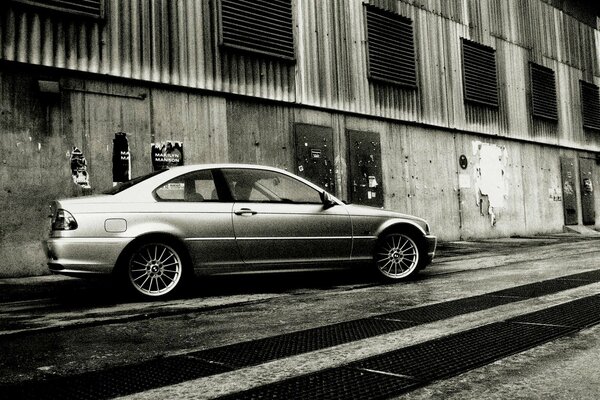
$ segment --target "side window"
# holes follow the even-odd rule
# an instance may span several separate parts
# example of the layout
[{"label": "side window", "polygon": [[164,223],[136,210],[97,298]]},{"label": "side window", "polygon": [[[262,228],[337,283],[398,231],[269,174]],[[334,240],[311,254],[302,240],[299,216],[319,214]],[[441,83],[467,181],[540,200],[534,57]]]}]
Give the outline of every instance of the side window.
[{"label": "side window", "polygon": [[158,199],[164,201],[202,202],[203,201],[218,201],[218,197],[212,174],[210,170],[204,170],[195,172],[178,177],[164,184],[155,190],[155,194]]},{"label": "side window", "polygon": [[225,169],[223,172],[235,201],[267,202],[280,203],[300,203],[319,204],[323,202],[318,191],[294,178],[277,172],[261,170],[243,169]]}]

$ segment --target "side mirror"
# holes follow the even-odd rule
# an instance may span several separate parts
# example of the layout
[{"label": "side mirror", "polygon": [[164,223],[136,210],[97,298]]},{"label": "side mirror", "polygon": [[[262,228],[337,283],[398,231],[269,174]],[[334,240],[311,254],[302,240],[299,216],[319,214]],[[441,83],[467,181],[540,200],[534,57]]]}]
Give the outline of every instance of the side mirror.
[{"label": "side mirror", "polygon": [[337,204],[333,198],[325,191],[321,193],[321,198],[323,203],[324,209],[327,209],[336,206]]}]

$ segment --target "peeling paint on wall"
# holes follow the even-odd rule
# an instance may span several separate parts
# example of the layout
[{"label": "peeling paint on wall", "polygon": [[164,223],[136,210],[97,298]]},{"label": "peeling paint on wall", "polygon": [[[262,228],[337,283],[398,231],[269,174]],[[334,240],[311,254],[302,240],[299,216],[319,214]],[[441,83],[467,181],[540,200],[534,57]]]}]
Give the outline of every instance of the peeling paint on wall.
[{"label": "peeling paint on wall", "polygon": [[90,189],[89,178],[87,170],[87,162],[81,150],[74,146],[70,154],[70,162],[72,174],[73,182],[78,185],[86,189]]},{"label": "peeling paint on wall", "polygon": [[495,226],[497,220],[496,209],[505,207],[505,201],[508,196],[506,169],[508,157],[507,152],[505,147],[484,143],[477,141],[472,142],[475,167],[474,169],[476,186],[476,203],[480,210],[482,216],[489,216],[491,226]]}]

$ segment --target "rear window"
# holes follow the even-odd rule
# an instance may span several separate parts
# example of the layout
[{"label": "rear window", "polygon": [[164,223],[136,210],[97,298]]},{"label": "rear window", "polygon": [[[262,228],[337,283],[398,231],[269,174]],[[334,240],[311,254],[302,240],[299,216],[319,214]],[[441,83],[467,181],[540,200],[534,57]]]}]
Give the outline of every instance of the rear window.
[{"label": "rear window", "polygon": [[148,174],[137,177],[125,182],[119,183],[115,186],[107,190],[102,192],[103,194],[112,195],[119,193],[139,183],[160,173],[165,171],[165,169],[161,170],[157,170]]}]

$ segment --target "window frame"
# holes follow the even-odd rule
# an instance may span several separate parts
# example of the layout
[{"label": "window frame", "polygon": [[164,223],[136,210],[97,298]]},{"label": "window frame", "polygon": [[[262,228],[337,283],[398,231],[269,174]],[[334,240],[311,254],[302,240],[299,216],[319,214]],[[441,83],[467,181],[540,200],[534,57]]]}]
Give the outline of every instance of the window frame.
[{"label": "window frame", "polygon": [[[463,37],[461,39],[461,54],[462,68],[463,90],[463,99],[466,104],[476,105],[499,109],[499,79],[496,53],[496,49],[471,40]],[[467,88],[467,70],[465,60],[465,43],[472,48],[476,48],[493,53],[495,78],[495,100],[494,102],[481,99],[475,97],[471,97],[472,93],[468,93]]]},{"label": "window frame", "polygon": [[[365,36],[367,48],[366,47],[367,76],[369,80],[376,82],[380,82],[394,85],[400,87],[416,90],[419,86],[417,63],[416,49],[414,29],[414,21],[411,19],[394,12],[377,7],[371,4],[364,3],[363,6],[363,19],[365,23]],[[399,24],[409,22],[411,32],[412,56],[412,72],[414,72],[414,80],[408,80],[404,81],[375,75],[372,74],[372,63],[371,56],[372,52],[369,31],[369,11],[376,13],[380,13],[382,16],[397,20]]]},{"label": "window frame", "polygon": [[[266,169],[239,168],[233,167],[230,168],[221,168],[220,171],[223,177],[224,183],[231,196],[232,201],[238,203],[250,203],[273,204],[300,205],[323,205],[323,191],[314,187],[309,185],[293,176],[277,171]],[[318,197],[318,201],[313,202],[311,201],[295,201],[281,197],[276,193],[272,192],[272,194],[280,199],[279,201],[275,200],[267,200],[263,201],[259,200],[237,200],[235,194],[235,186],[232,187],[233,181],[228,178],[227,173],[229,171],[236,171],[233,173],[238,173],[242,171],[251,173],[256,172],[261,173],[272,174],[276,177],[282,177],[310,189],[316,193]],[[256,181],[252,185],[254,190],[256,190],[268,199],[269,195],[267,191],[271,192],[271,190],[267,187],[260,188],[256,187]]]},{"label": "window frame", "polygon": [[292,39],[291,48],[293,55],[291,56],[275,52],[249,46],[240,45],[233,43],[227,43],[225,39],[223,19],[223,0],[215,0],[216,4],[216,11],[217,19],[216,23],[217,29],[217,44],[221,47],[226,49],[237,50],[244,53],[260,55],[293,63],[296,63],[296,37],[294,29],[294,13],[292,1],[290,0],[291,35]]},{"label": "window frame", "polygon": [[[152,191],[152,195],[157,202],[165,202],[186,203],[227,202],[227,197],[219,188],[219,179],[216,175],[214,170],[208,169],[200,169],[183,174],[175,177],[167,181],[162,183],[158,186]],[[178,183],[175,181],[182,181],[183,185],[188,176],[201,173],[206,172],[210,173],[217,195],[217,199],[205,198],[201,201],[190,201],[185,199],[185,186],[184,189],[184,199],[166,199],[159,196],[158,191],[165,186],[172,183]]]},{"label": "window frame", "polygon": [[84,11],[71,9],[67,6],[61,6],[50,4],[46,4],[42,1],[36,0],[8,0],[9,3],[18,6],[25,7],[37,10],[44,10],[53,13],[70,16],[76,16],[94,20],[104,20],[106,17],[106,0],[96,0],[98,3],[98,14]]},{"label": "window frame", "polygon": [[[533,62],[529,62],[529,69],[530,87],[531,93],[530,97],[531,113],[533,117],[551,121],[557,122],[559,118],[559,114],[558,105],[559,105],[558,96],[556,85],[556,74],[554,70],[550,68],[544,66]],[[536,98],[534,95],[534,69],[542,73],[551,73],[553,81],[554,111],[553,109],[554,114],[552,115],[536,112],[537,107],[536,106]],[[545,95],[546,93],[542,93]]]},{"label": "window frame", "polygon": [[[579,86],[580,90],[581,114],[582,121],[582,125],[583,129],[587,129],[596,131],[600,131],[600,87],[593,83],[582,80],[579,80],[580,84]],[[597,101],[594,108],[590,109],[584,104],[588,104],[584,100],[584,88],[586,85],[588,89],[593,89],[596,93],[596,99]],[[591,116],[597,120],[597,125],[586,125],[586,110],[593,111],[595,107],[596,113],[595,116]]]}]

